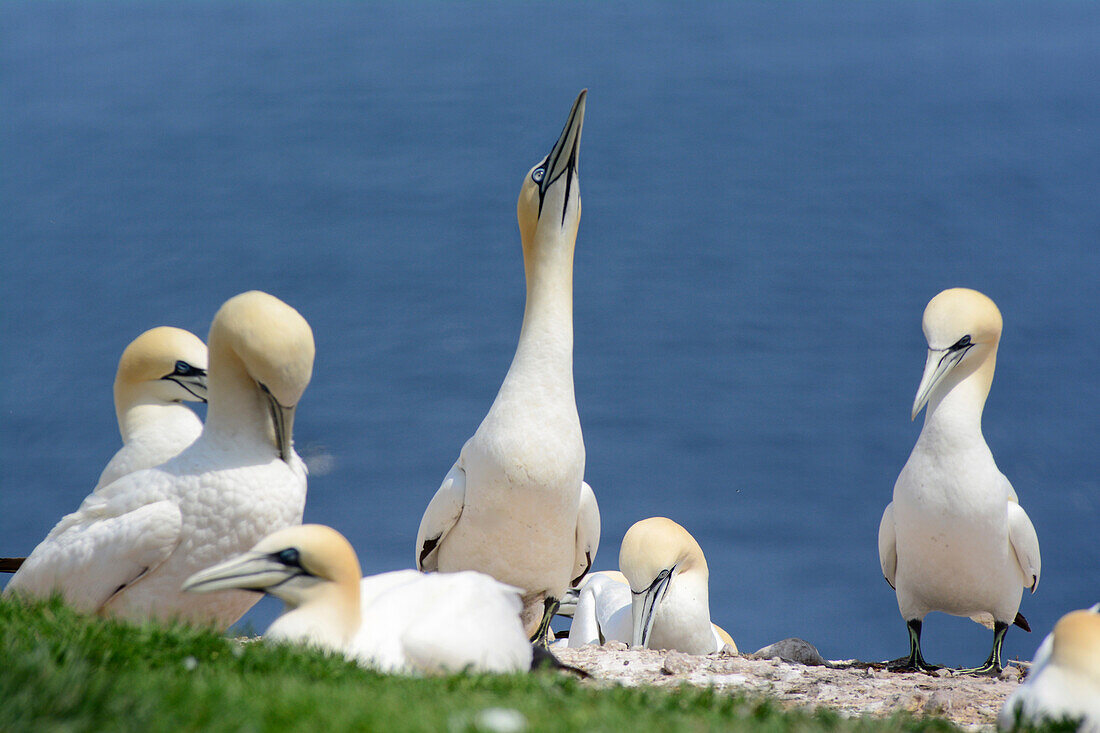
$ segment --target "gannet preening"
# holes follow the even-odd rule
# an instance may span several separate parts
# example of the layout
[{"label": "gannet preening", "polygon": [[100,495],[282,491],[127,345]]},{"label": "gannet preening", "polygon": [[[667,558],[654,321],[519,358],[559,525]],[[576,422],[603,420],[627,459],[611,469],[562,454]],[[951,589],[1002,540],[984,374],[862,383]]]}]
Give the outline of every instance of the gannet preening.
[{"label": "gannet preening", "polygon": [[[156,466],[176,455],[194,441],[202,431],[202,422],[192,410],[182,405],[183,401],[206,402],[207,347],[201,340],[186,330],[170,327],[157,327],[144,332],[126,347],[118,365],[114,386],[115,409],[123,444],[102,471],[95,489],[135,471]],[[0,572],[16,572],[26,558],[0,558]]]},{"label": "gannet preening", "polygon": [[58,590],[76,609],[133,619],[174,618],[228,628],[258,599],[254,593],[228,592],[202,596],[181,593],[180,586],[189,575],[248,549],[272,530],[301,522],[306,492],[306,469],[292,448],[292,428],[296,408],[311,376],[314,348],[311,328],[297,311],[271,295],[254,291],[230,298],[215,315],[209,335],[208,412],[202,435],[180,454],[158,467],[130,474],[91,493],[76,512],[63,518],[28,558],[4,591],[42,597]]},{"label": "gannet preening", "polygon": [[905,670],[933,670],[920,653],[921,620],[932,610],[967,617],[994,629],[994,644],[988,660],[975,673],[1000,672],[1002,639],[1013,622],[1029,631],[1026,620],[1018,613],[1023,586],[1035,591],[1040,575],[1040,556],[1037,536],[1009,481],[999,471],[981,432],[982,410],[991,385],[1002,326],[1001,314],[991,299],[975,290],[956,288],[943,291],[930,300],[923,317],[923,328],[929,347],[925,370],[913,405],[913,418],[927,404],[924,427],[894,486],[893,499],[884,512],[879,529],[879,556],[885,578],[896,591],[899,608],[909,630],[910,655],[891,666]]},{"label": "gannet preening", "polygon": [[102,471],[96,487],[104,486],[134,471],[157,466],[178,454],[198,437],[202,430],[202,423],[195,412],[183,405],[183,401],[206,402],[207,347],[200,339],[186,330],[170,327],[157,327],[144,332],[127,346],[120,359],[114,384],[114,401],[120,433],[124,444]]},{"label": "gannet preening", "polygon": [[1090,609],[1071,612],[1062,617],[1037,651],[1027,678],[1007,700],[997,721],[1002,730],[1014,729],[1018,707],[1022,721],[1033,724],[1070,718],[1080,720],[1077,730],[1081,733],[1100,733],[1100,603]]},{"label": "gannet preening", "polygon": [[189,577],[183,589],[200,592],[228,589],[259,590],[284,600],[287,609],[266,631],[265,638],[307,644],[336,652],[371,667],[390,672],[455,672],[467,669],[496,672],[525,671],[531,667],[532,649],[520,621],[520,592],[478,572],[426,575],[413,570],[391,572],[360,579],[360,566],[353,548],[339,532],[321,525],[301,525],[282,529],[265,538],[248,552]]},{"label": "gannet preening", "polygon": [[694,654],[712,653],[726,649],[736,652],[737,648],[729,634],[710,621],[708,597],[708,567],[701,549],[692,536],[680,525],[666,518],[657,517],[640,521],[629,529],[622,543],[619,560],[621,573],[603,571],[591,574],[580,587],[568,639],[568,646],[575,647],[614,640],[648,648],[676,650]]},{"label": "gannet preening", "polygon": [[565,589],[588,571],[599,542],[599,513],[592,489],[583,482],[585,451],[575,402],[572,372],[572,262],[581,209],[577,165],[586,94],[583,90],[574,103],[567,123],[550,153],[525,176],[516,209],[523,248],[527,289],[526,306],[516,354],[495,400],[474,436],[469,439],[423,515],[416,542],[416,566],[425,571],[479,570],[524,591],[524,626],[544,646],[551,617]]}]

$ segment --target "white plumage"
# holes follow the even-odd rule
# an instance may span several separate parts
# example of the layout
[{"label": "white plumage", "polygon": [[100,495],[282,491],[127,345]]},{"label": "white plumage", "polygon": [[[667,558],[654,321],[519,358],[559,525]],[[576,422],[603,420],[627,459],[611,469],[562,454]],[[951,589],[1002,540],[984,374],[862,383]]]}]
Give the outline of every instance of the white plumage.
[{"label": "white plumage", "polygon": [[181,594],[180,585],[192,573],[247,549],[273,529],[301,522],[306,490],[305,466],[290,447],[294,412],[311,375],[314,347],[309,325],[295,310],[270,295],[253,291],[229,299],[216,314],[210,333],[209,406],[207,422],[200,437],[179,455],[156,468],[135,472],[94,491],[75,513],[65,516],[31,554],[4,592],[43,597],[57,589],[77,609],[134,619],[175,618],[227,628],[257,600],[254,594],[230,592],[203,597]]},{"label": "white plumage", "polygon": [[927,403],[925,423],[913,451],[894,485],[893,500],[883,513],[878,540],[881,569],[888,582],[896,589],[898,605],[910,631],[910,656],[901,667],[929,669],[920,653],[921,620],[932,610],[968,617],[995,629],[994,647],[986,664],[974,671],[999,671],[1001,646],[1005,632],[1014,621],[1026,628],[1026,621],[1017,615],[1024,586],[1035,590],[1041,573],[1037,536],[1009,481],[1000,472],[981,432],[982,410],[992,382],[1002,324],[1000,312],[989,298],[973,290],[959,288],[943,291],[929,302],[922,322],[929,349],[925,370],[913,407],[913,417]]},{"label": "white plumage", "polygon": [[572,262],[580,211],[579,185],[576,166],[585,102],[585,91],[575,101],[567,124],[551,153],[526,176],[517,206],[527,280],[527,301],[519,342],[511,367],[489,412],[458,458],[424,513],[417,536],[416,561],[420,570],[450,572],[476,569],[524,591],[524,627],[541,637],[549,629],[547,615],[571,582],[581,577],[590,566],[599,542],[599,514],[592,488],[583,483],[585,452],[574,396],[572,369]]},{"label": "white plumage", "polygon": [[360,565],[347,539],[333,529],[316,524],[287,528],[264,539],[249,552],[191,576],[184,587],[198,592],[229,588],[260,589],[284,600],[288,608],[265,633],[267,639],[307,644],[340,653],[367,666],[390,672],[442,673],[466,670],[499,672],[526,671],[531,666],[532,650],[520,622],[520,592],[476,571],[426,575],[410,569],[360,578]]},{"label": "white plumage", "polygon": [[1100,733],[1100,602],[1086,611],[1074,611],[1062,617],[1038,649],[1027,677],[1006,701],[998,718],[999,728],[1009,730],[1014,726],[1018,707],[1024,721],[1034,724],[1071,718],[1082,720],[1077,733]]},{"label": "white plumage", "polygon": [[194,441],[202,433],[202,422],[194,411],[183,405],[184,401],[205,401],[208,358],[206,345],[189,331],[171,327],[157,327],[143,333],[126,347],[120,359],[114,385],[114,399],[117,419],[123,444],[102,471],[95,488],[105,486],[130,473],[157,466],[175,456]]}]

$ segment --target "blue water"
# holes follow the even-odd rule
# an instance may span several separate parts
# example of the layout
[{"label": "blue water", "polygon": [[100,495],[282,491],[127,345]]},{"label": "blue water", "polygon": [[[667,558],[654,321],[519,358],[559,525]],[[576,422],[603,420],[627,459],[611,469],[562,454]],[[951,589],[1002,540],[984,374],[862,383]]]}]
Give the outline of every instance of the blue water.
[{"label": "blue water", "polygon": [[[1022,606],[1037,634],[1009,633],[1006,653],[1027,659],[1060,614],[1100,600],[1100,418],[1100,286],[1100,6],[1081,2],[988,3],[434,4],[236,3],[3,3],[0,7],[0,371],[1,456],[0,555],[23,554],[84,496],[119,443],[111,401],[114,366],[125,343],[150,326],[170,323],[204,334],[219,303],[243,289],[266,289],[298,308],[313,325],[317,364],[295,426],[298,449],[314,464],[305,519],[339,527],[358,548],[366,573],[410,566],[419,515],[491,402],[512,357],[523,308],[522,260],[513,210],[520,180],[554,142],[578,89],[590,88],[581,154],[582,217],[575,268],[576,394],[604,529],[596,567],[615,568],[622,533],[637,519],[662,513],[687,526],[708,554],[713,615],[747,651],[792,634],[812,640],[827,657],[887,658],[906,652],[906,633],[877,561],[877,521],[920,428],[908,414],[925,359],[919,317],[928,298],[947,286],[967,285],[993,296],[1006,318],[998,370],[985,415],[985,435],[1038,530],[1044,561],[1042,584]],[[984,660],[991,636],[973,623],[935,614],[925,624],[926,657],[959,665]],[[246,618],[262,629],[279,606],[265,601]]]}]

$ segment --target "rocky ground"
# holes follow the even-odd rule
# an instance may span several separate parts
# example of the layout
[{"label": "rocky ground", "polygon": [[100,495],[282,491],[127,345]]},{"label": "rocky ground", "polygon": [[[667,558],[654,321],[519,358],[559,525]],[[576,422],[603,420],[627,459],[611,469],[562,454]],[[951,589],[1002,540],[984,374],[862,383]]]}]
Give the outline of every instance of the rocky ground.
[{"label": "rocky ground", "polygon": [[942,670],[934,674],[888,672],[881,663],[851,661],[829,662],[822,659],[812,645],[799,640],[785,640],[751,655],[715,654],[697,657],[683,653],[633,648],[619,642],[573,649],[554,647],[554,653],[561,661],[590,673],[594,684],[612,682],[627,685],[675,686],[686,683],[726,690],[763,694],[789,707],[827,707],[845,715],[887,715],[903,709],[918,715],[930,714],[946,718],[962,727],[975,730],[992,730],[1005,699],[1019,684],[1020,668],[1009,666],[999,678],[967,676]]}]

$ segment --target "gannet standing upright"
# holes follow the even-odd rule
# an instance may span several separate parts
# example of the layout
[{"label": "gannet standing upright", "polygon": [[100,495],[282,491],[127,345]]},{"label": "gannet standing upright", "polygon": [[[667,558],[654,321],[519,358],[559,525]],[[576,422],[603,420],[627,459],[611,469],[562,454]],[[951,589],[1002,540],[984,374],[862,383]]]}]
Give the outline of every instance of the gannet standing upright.
[{"label": "gannet standing upright", "polygon": [[531,666],[532,650],[519,620],[521,605],[519,591],[478,572],[425,575],[413,570],[397,571],[360,579],[360,566],[353,548],[339,532],[323,525],[303,525],[284,528],[263,539],[248,552],[189,577],[183,589],[200,592],[232,588],[258,590],[275,596],[286,602],[286,611],[268,629],[264,638],[307,644],[339,653],[366,665],[390,672],[458,672],[468,668],[495,672],[526,671]]},{"label": "gannet standing upright", "polygon": [[1087,610],[1074,611],[1062,617],[1037,651],[1027,678],[1006,701],[998,718],[1002,731],[1014,728],[1018,707],[1022,720],[1034,725],[1066,718],[1080,719],[1079,733],[1100,733],[1100,603]]},{"label": "gannet standing upright", "polygon": [[157,327],[144,332],[128,345],[120,358],[114,384],[114,400],[119,429],[124,444],[103,469],[95,488],[104,486],[132,472],[156,466],[172,458],[194,441],[202,432],[202,422],[194,412],[183,405],[184,401],[206,402],[206,373],[208,358],[206,345],[197,337],[186,330],[170,327]]},{"label": "gannet standing upright", "polygon": [[938,293],[926,306],[922,326],[929,346],[926,366],[912,409],[913,419],[927,403],[926,419],[914,449],[895,483],[892,502],[885,509],[879,528],[879,554],[883,575],[896,591],[899,609],[910,633],[910,654],[893,667],[908,670],[932,670],[920,653],[922,619],[932,610],[967,617],[994,629],[994,645],[986,663],[970,672],[985,673],[1001,671],[1001,649],[1006,631],[1013,622],[1029,631],[1026,620],[1018,613],[1023,586],[1035,591],[1040,575],[1040,556],[1037,535],[1010,482],[999,471],[981,432],[982,412],[993,377],[1003,318],[990,298],[971,289],[955,288]]},{"label": "gannet standing upright", "polygon": [[306,492],[306,469],[292,448],[292,428],[296,407],[311,377],[314,349],[312,332],[301,314],[269,294],[253,291],[230,298],[216,314],[209,334],[208,415],[202,435],[178,456],[157,467],[133,473],[93,492],[76,512],[63,518],[34,550],[4,592],[44,597],[57,590],[78,610],[114,615],[134,620],[175,618],[227,628],[259,598],[241,590],[201,596],[181,593],[180,585],[193,573],[246,550],[272,530],[301,522]]},{"label": "gannet standing upright", "polygon": [[516,206],[525,264],[527,299],[519,342],[512,364],[492,406],[473,437],[469,439],[424,513],[417,536],[416,561],[420,570],[449,572],[477,569],[524,591],[524,627],[544,645],[553,612],[570,582],[582,578],[591,565],[599,541],[599,514],[594,495],[584,480],[585,451],[575,402],[572,372],[572,264],[581,208],[577,167],[586,91],[575,100],[567,123],[550,153],[525,176]]}]

